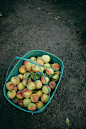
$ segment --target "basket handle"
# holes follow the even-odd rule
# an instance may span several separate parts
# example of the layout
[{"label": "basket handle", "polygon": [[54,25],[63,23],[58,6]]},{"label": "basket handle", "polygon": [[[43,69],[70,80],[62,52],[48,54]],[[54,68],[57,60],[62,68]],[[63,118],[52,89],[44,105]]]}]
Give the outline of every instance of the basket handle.
[{"label": "basket handle", "polygon": [[[38,63],[35,62],[30,60],[31,59],[28,59],[21,57],[16,56],[16,59],[20,59],[28,61],[32,63],[33,63],[39,67],[44,77],[46,85],[47,85],[48,90],[49,94],[49,98],[50,98],[50,94],[47,82],[46,81],[45,76],[41,68]],[[44,68],[44,65],[40,65],[43,66]]]},{"label": "basket handle", "polygon": [[[44,77],[46,85],[47,85],[48,90],[49,94],[49,98],[50,98],[50,94],[47,82],[46,81],[45,76],[41,68],[38,63],[35,62],[30,60],[31,59],[27,59],[23,57],[20,57],[16,56],[16,58],[12,60],[12,61],[9,66],[7,70],[6,78],[5,85],[7,81],[8,74],[10,67],[12,64],[16,59],[20,59],[28,61],[32,63],[33,63],[39,67]],[[48,66],[41,65],[41,66],[46,67]],[[49,66],[48,68],[50,68]]]}]

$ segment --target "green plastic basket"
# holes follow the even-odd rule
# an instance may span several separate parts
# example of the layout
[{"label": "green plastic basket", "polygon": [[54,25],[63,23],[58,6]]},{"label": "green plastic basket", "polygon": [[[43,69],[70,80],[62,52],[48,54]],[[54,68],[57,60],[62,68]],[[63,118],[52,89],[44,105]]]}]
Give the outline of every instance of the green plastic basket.
[{"label": "green plastic basket", "polygon": [[[17,57],[14,59],[13,59],[8,68],[5,82],[4,86],[3,91],[5,97],[12,105],[21,110],[26,112],[34,114],[32,113],[40,113],[41,112],[48,106],[52,99],[55,93],[60,82],[63,75],[63,70],[64,68],[62,60],[60,59],[56,56],[48,52],[41,50],[34,50],[30,51],[27,53],[22,57]],[[37,56],[42,56],[43,55],[49,55],[51,57],[51,61],[54,63],[59,63],[59,64],[61,68],[59,72],[60,72],[60,75],[59,80],[51,96],[50,95],[49,93],[49,98],[50,96],[48,103],[46,103],[46,104],[42,109],[35,111],[30,111],[22,108],[14,103],[7,97],[7,94],[6,83],[12,78],[10,77],[17,76],[19,72],[18,71],[19,67],[22,65],[24,60],[27,60],[28,62],[28,58],[33,57],[31,56],[39,57]],[[10,68],[10,67],[14,60],[17,60],[15,59],[19,59],[19,60],[15,66],[14,66],[9,75],[8,76],[8,72]],[[30,60],[29,61],[39,66],[40,65]],[[43,73],[44,77],[45,77],[45,76]],[[47,83],[46,84],[47,86]]]}]

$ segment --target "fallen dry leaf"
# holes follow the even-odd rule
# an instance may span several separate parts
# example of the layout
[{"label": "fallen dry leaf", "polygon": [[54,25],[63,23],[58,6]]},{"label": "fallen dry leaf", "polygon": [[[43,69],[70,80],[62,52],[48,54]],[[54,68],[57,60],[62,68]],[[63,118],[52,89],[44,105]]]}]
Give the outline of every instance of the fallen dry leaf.
[{"label": "fallen dry leaf", "polygon": [[39,6],[38,9],[41,9]]},{"label": "fallen dry leaf", "polygon": [[49,11],[48,14],[51,14]]}]

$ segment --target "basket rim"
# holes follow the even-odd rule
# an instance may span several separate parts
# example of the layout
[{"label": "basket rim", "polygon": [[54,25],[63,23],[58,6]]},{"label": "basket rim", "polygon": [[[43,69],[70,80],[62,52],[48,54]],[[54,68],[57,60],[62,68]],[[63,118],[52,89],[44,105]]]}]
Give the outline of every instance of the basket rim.
[{"label": "basket rim", "polygon": [[52,99],[57,89],[63,75],[64,66],[62,60],[53,54],[46,51],[40,50],[32,50],[26,53],[26,54],[21,57],[24,57],[25,59],[25,55],[26,56],[32,52],[43,52],[45,54],[46,52],[46,54],[54,56],[56,58],[61,62],[62,66],[60,78],[53,92],[51,97],[50,97],[48,102],[46,103],[44,107],[39,110],[35,111],[31,111],[24,109],[20,107],[16,104],[14,103],[8,98],[6,92],[5,94],[6,87],[6,83],[8,79],[9,81],[9,78],[12,73],[13,69],[15,69],[17,65],[18,65],[21,60],[19,60],[13,68],[8,76],[6,81],[5,82],[3,89],[3,93],[6,99],[15,107],[21,110],[26,112],[34,114],[32,113],[40,113],[41,112],[48,106]]}]

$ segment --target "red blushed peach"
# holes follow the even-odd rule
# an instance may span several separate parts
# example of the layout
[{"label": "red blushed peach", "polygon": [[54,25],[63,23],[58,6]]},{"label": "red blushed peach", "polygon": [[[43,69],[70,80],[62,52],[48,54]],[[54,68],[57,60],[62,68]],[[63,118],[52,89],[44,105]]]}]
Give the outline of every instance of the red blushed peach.
[{"label": "red blushed peach", "polygon": [[51,89],[48,85],[48,88],[47,85],[44,85],[42,88],[42,92],[45,94],[49,94],[50,91],[51,93]]},{"label": "red blushed peach", "polygon": [[44,65],[44,61],[41,59],[37,59],[36,63],[37,62],[39,64]]},{"label": "red blushed peach", "polygon": [[58,63],[54,63],[53,66],[54,69],[59,70],[60,69],[60,65]]},{"label": "red blushed peach", "polygon": [[36,109],[36,104],[32,103],[31,102],[28,106],[28,110],[31,111],[35,111]]},{"label": "red blushed peach", "polygon": [[42,94],[41,99],[42,102],[47,103],[49,99],[49,95],[45,94]]},{"label": "red blushed peach", "polygon": [[13,104],[14,103],[18,103],[18,101],[19,99],[15,97],[15,98],[12,99]]},{"label": "red blushed peach", "polygon": [[38,101],[36,105],[38,110],[39,110],[44,107],[44,106],[43,102],[39,101]]},{"label": "red blushed peach", "polygon": [[54,74],[54,70],[49,68],[48,69],[47,67],[46,72],[48,75]]},{"label": "red blushed peach", "polygon": [[38,95],[34,93],[35,94],[32,94],[30,98],[32,102],[37,102],[39,98],[39,96]]},{"label": "red blushed peach", "polygon": [[13,77],[11,79],[11,83],[12,81],[14,85],[19,85],[17,84],[21,81],[20,80],[18,76]]},{"label": "red blushed peach", "polygon": [[16,97],[19,99],[23,99],[22,91],[18,91],[16,94]]},{"label": "red blushed peach", "polygon": [[31,71],[32,63],[29,62],[25,64],[25,67],[26,71]]},{"label": "red blushed peach", "polygon": [[40,80],[36,80],[35,82],[36,86],[36,89],[40,89],[42,86],[42,82]]},{"label": "red blushed peach", "polygon": [[18,89],[16,85],[15,87],[14,85],[13,90],[17,91]]},{"label": "red blushed peach", "polygon": [[56,87],[56,83],[53,81],[52,80],[49,84],[49,86],[52,88],[50,89],[54,89]]},{"label": "red blushed peach", "polygon": [[19,74],[17,75],[21,81],[23,78],[23,74]]},{"label": "red blushed peach", "polygon": [[8,98],[11,99],[15,98],[16,94],[16,91],[14,90],[9,90],[7,93]]},{"label": "red blushed peach", "polygon": [[8,82],[6,83],[6,87],[8,90],[12,90],[14,87],[14,83],[12,82]]},{"label": "red blushed peach", "polygon": [[19,68],[19,72],[22,74],[26,73],[25,65],[21,65]]},{"label": "red blushed peach", "polygon": [[[44,84],[46,84],[47,81],[47,85],[49,81],[49,79],[46,75],[44,79],[44,75],[41,79],[41,82]],[[45,81],[46,79],[46,82]]]},{"label": "red blushed peach", "polygon": [[23,64],[26,65],[24,64],[28,63],[28,61],[24,61]]},{"label": "red blushed peach", "polygon": [[22,94],[25,98],[29,98],[31,96],[32,92],[32,91],[27,89],[26,87],[22,92]]},{"label": "red blushed peach", "polygon": [[22,107],[23,107],[23,100],[19,100],[18,103],[19,106]]},{"label": "red blushed peach", "polygon": [[29,82],[27,85],[27,89],[32,90],[33,90],[37,87],[36,86],[35,82]]},{"label": "red blushed peach", "polygon": [[59,76],[60,75],[56,74],[51,78],[56,79],[54,80],[55,82],[59,80]]}]

